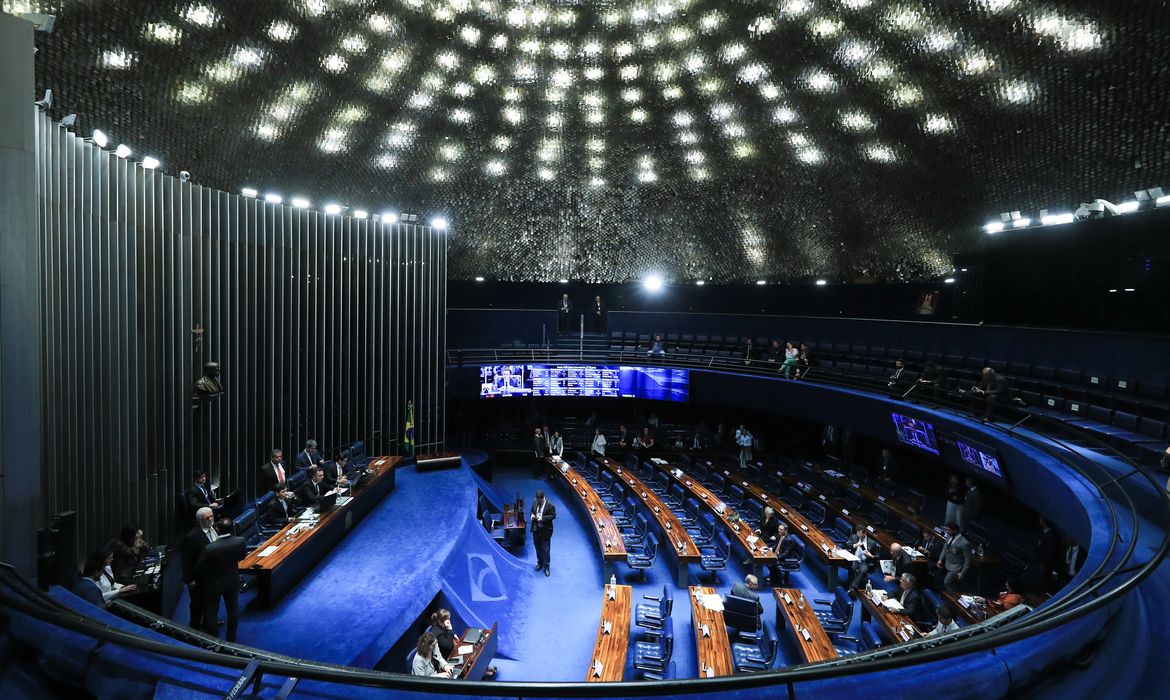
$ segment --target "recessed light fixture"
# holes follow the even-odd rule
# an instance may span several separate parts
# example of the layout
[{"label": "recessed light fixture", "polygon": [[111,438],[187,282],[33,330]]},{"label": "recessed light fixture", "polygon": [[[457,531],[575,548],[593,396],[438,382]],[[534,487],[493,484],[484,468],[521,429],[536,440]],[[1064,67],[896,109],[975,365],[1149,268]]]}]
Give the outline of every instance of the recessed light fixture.
[{"label": "recessed light fixture", "polygon": [[818,286],[823,286],[827,285],[827,281],[822,279],[819,279],[814,283]]},{"label": "recessed light fixture", "polygon": [[355,210],[354,217],[360,219],[367,219],[369,215],[367,211],[363,210]]},{"label": "recessed light fixture", "polygon": [[476,282],[482,282],[486,279],[485,278],[481,276],[477,276],[474,278]]},{"label": "recessed light fixture", "polygon": [[696,281],[696,285],[699,286],[704,286],[706,281],[701,279]]},{"label": "recessed light fixture", "polygon": [[440,230],[446,230],[448,227],[448,223],[446,219],[442,217],[436,217],[431,220],[431,227]]},{"label": "recessed light fixture", "polygon": [[644,280],[644,286],[646,290],[653,292],[661,290],[663,286],[663,279],[657,275],[651,275]]},{"label": "recessed light fixture", "polygon": [[392,223],[396,223],[398,220],[398,215],[394,212],[386,211],[381,214],[380,217],[381,222],[389,224]]},{"label": "recessed light fixture", "polygon": [[762,286],[767,284],[766,280],[757,280],[755,285]]}]

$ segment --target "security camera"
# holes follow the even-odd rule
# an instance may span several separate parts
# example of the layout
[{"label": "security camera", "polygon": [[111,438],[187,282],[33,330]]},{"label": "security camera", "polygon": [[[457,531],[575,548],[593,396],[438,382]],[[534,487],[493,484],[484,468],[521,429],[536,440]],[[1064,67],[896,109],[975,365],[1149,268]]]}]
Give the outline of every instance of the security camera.
[{"label": "security camera", "polygon": [[46,14],[36,13],[21,13],[21,18],[32,23],[36,31],[51,33],[53,30],[55,22],[55,16]]},{"label": "security camera", "polygon": [[180,180],[182,182],[188,182],[190,179],[190,172],[185,170],[181,170],[179,174]]}]

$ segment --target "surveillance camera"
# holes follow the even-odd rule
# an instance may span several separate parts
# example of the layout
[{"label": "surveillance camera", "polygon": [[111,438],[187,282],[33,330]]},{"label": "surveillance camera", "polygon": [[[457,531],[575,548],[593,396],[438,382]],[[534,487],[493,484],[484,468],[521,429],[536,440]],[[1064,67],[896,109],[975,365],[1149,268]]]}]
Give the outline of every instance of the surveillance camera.
[{"label": "surveillance camera", "polygon": [[52,32],[55,24],[55,16],[46,14],[34,13],[21,13],[21,18],[33,24],[35,31],[50,33]]},{"label": "surveillance camera", "polygon": [[188,182],[190,179],[190,172],[185,170],[181,170],[179,175],[181,182]]}]

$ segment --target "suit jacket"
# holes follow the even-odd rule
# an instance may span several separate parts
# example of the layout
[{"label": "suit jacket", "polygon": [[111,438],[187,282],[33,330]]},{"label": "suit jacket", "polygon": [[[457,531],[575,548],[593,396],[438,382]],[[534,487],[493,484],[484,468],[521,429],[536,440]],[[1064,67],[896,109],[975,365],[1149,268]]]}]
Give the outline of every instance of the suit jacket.
[{"label": "suit jacket", "polygon": [[208,535],[197,525],[187,532],[180,542],[181,562],[181,567],[184,583],[189,584],[195,581],[196,566],[200,556],[209,543]]},{"label": "suit jacket", "polygon": [[571,312],[573,305],[570,299],[562,299],[558,304],[558,312],[563,314],[567,314]]},{"label": "suit jacket", "polygon": [[[327,483],[331,489],[335,487],[338,481],[337,471],[338,471],[337,461],[331,460],[321,464],[324,474],[324,479],[323,483]],[[348,476],[348,469],[344,469],[343,472]]]},{"label": "suit jacket", "polygon": [[563,439],[562,437],[555,436],[551,438],[549,445],[549,451],[553,454],[562,455],[564,450]]},{"label": "suit jacket", "polygon": [[297,470],[303,470],[308,469],[313,466],[319,465],[322,461],[321,453],[317,450],[313,449],[308,454],[303,450],[297,454],[295,462]]},{"label": "suit jacket", "polygon": [[296,494],[299,503],[303,506],[307,507],[316,505],[319,501],[330,489],[323,479],[319,484],[315,484],[311,478],[297,489]]},{"label": "suit jacket", "polygon": [[[860,557],[861,561],[853,566],[863,565],[871,570],[877,566],[877,557],[880,546],[874,538],[867,536],[864,549],[875,557],[869,558]],[[856,553],[859,542],[858,536],[854,534],[849,539],[845,548],[852,553]]]},{"label": "suit jacket", "polygon": [[771,539],[777,537],[779,528],[779,519],[774,515],[769,519],[763,519],[760,523],[760,530],[762,538],[771,546]]},{"label": "suit jacket", "polygon": [[965,575],[971,564],[971,548],[968,541],[963,535],[959,534],[949,541],[945,542],[940,556],[946,571],[958,573]]},{"label": "suit jacket", "polygon": [[[260,467],[257,481],[258,491],[258,495],[262,495],[273,490],[277,484],[277,476],[276,471],[272,463],[268,462]],[[282,464],[281,467],[284,472],[285,481],[291,476],[286,465]]]},{"label": "suit jacket", "polygon": [[899,601],[904,608],[903,612],[913,620],[917,620],[923,617],[923,597],[921,592],[916,587],[911,589],[902,591],[902,593],[899,597]]},{"label": "suit jacket", "polygon": [[935,535],[931,535],[929,542],[925,541],[920,542],[918,549],[924,552],[929,560],[934,561],[941,559],[943,545],[945,540]]},{"label": "suit jacket", "polygon": [[894,578],[899,579],[903,573],[913,573],[913,559],[904,549],[899,556],[892,558],[894,569]]},{"label": "suit jacket", "polygon": [[211,488],[205,485],[201,488],[199,484],[193,484],[184,491],[187,508],[193,518],[195,513],[199,508],[206,507],[210,507],[215,501],[214,495]]},{"label": "suit jacket", "polygon": [[83,576],[71,587],[71,592],[86,601],[98,607],[105,607],[105,601],[102,591],[97,582],[90,578]]},{"label": "suit jacket", "polygon": [[759,612],[763,613],[763,607],[756,592],[751,589],[743,582],[737,582],[732,586],[731,595],[741,598],[755,601]]},{"label": "suit jacket", "polygon": [[[553,528],[553,522],[556,517],[556,513],[555,506],[546,498],[544,502],[544,507],[541,518],[532,522],[532,527],[534,535],[538,532],[546,532],[551,535]],[[529,511],[533,516],[538,512],[538,503],[534,500]]]},{"label": "suit jacket", "polygon": [[535,457],[544,457],[548,455],[548,445],[543,435],[534,435],[534,440],[533,444],[534,454]]},{"label": "suit jacket", "polygon": [[196,564],[195,574],[198,590],[204,594],[216,595],[239,588],[238,562],[246,556],[245,540],[241,537],[224,535],[204,548]]},{"label": "suit jacket", "polygon": [[301,509],[297,508],[291,501],[291,499],[285,500],[277,498],[273,498],[266,508],[263,515],[263,523],[270,526],[282,526],[287,523],[288,518],[296,516]]},{"label": "suit jacket", "polygon": [[792,535],[789,534],[775,544],[774,548],[778,557],[782,559],[790,558],[795,556],[796,543]]},{"label": "suit jacket", "polygon": [[963,504],[962,511],[964,522],[972,522],[978,520],[981,514],[983,505],[983,496],[981,488],[976,487],[972,489],[968,490],[966,499]]}]

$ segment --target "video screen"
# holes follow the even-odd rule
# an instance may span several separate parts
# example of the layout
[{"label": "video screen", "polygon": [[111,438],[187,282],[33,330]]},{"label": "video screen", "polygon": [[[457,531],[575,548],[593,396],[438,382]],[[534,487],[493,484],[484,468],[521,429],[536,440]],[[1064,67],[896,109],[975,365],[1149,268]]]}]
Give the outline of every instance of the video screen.
[{"label": "video screen", "polygon": [[940,455],[933,425],[925,421],[895,413],[891,414],[895,427],[896,434],[899,441],[905,444],[913,446],[936,455]]},{"label": "video screen", "polygon": [[960,438],[955,438],[955,445],[962,460],[1000,479],[1005,478],[999,456],[994,450],[972,444]]},{"label": "video screen", "polygon": [[689,370],[660,367],[607,366],[547,364],[527,364],[523,365],[483,365],[480,369],[481,398],[516,396],[568,396],[634,398],[680,402],[689,400]]}]

